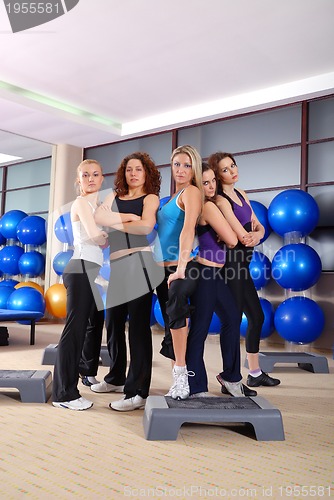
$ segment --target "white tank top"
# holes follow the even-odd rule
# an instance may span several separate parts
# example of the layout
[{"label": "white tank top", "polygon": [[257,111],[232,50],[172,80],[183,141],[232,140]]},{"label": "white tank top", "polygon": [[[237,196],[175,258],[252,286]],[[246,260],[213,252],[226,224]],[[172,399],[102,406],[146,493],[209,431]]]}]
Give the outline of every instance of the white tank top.
[{"label": "white tank top", "polygon": [[[84,227],[80,220],[78,221],[72,221],[73,242],[74,246],[74,251],[72,259],[82,259],[87,261],[96,263],[102,267],[103,261],[103,252],[101,248],[90,240]],[[88,200],[88,202],[94,214],[95,210],[91,203]]]}]

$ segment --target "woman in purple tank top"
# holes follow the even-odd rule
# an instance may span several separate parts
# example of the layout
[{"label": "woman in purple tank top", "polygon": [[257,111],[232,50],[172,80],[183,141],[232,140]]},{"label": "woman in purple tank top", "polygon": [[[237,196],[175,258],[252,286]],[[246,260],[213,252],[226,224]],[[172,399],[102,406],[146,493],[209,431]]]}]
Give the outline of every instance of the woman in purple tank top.
[{"label": "woman in purple tank top", "polygon": [[249,265],[254,248],[264,236],[264,228],[257,218],[252,209],[248,197],[244,191],[235,189],[235,183],[239,180],[238,173],[238,168],[234,158],[230,153],[217,152],[211,155],[208,161],[210,165],[214,170],[220,182],[220,195],[217,200],[217,204],[238,237],[239,243],[233,250],[228,253],[225,269],[226,281],[232,292],[238,304],[240,319],[240,324],[243,311],[248,319],[248,326],[246,336],[246,349],[249,368],[249,373],[246,384],[251,387],[266,386],[274,386],[279,384],[280,380],[271,377],[260,369],[259,362],[259,350],[260,336],[264,318],[262,307],[249,270]]},{"label": "woman in purple tank top", "polygon": [[219,376],[230,394],[237,397],[244,396],[243,387],[241,382],[242,376],[240,372],[240,352],[239,313],[233,296],[225,281],[223,271],[225,263],[226,249],[235,247],[239,243],[236,235],[215,203],[216,195],[216,181],[215,172],[204,162],[202,166],[203,186],[205,197],[205,203],[198,223],[197,230],[199,245],[197,260],[199,267],[199,275],[197,287],[192,299],[193,311],[191,315],[191,325],[187,345],[187,363],[188,369],[194,372],[194,376],[189,378],[190,391],[191,397],[207,397],[208,382],[204,359],[204,348],[213,313],[215,312],[224,326],[224,334],[219,336],[223,362],[223,370]]}]

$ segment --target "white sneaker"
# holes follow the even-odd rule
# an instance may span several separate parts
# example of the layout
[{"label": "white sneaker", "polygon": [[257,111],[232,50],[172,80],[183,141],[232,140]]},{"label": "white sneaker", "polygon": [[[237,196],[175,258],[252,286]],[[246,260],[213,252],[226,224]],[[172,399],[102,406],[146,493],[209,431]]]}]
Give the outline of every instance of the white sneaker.
[{"label": "white sneaker", "polygon": [[56,407],[79,411],[88,409],[92,407],[94,403],[82,397],[79,398],[74,400],[63,402],[52,402],[52,405]]},{"label": "white sneaker", "polygon": [[189,399],[193,398],[197,398],[212,397],[212,395],[208,392],[198,392],[200,393],[195,393],[189,396]]},{"label": "white sneaker", "polygon": [[172,372],[173,380],[173,384],[169,390],[165,395],[166,396],[171,397],[174,390],[176,386],[177,376],[175,371],[173,368]]},{"label": "white sneaker", "polygon": [[92,385],[95,385],[101,383],[94,377],[96,376],[87,376],[87,378],[88,382]]},{"label": "white sneaker", "polygon": [[174,386],[170,389],[171,397],[178,400],[184,399],[188,398],[190,394],[190,390],[188,380],[188,376],[195,376],[194,372],[188,372],[186,366],[181,370],[176,371],[174,366],[173,371],[173,375],[175,382]]},{"label": "white sneaker", "polygon": [[245,396],[242,383],[241,381],[237,382],[230,382],[223,380],[224,385],[227,390],[232,396],[237,397],[245,397]]},{"label": "white sneaker", "polygon": [[118,393],[122,393],[124,388],[124,385],[120,386],[116,386],[108,383],[104,381],[101,382],[96,384],[91,385],[90,388],[93,392],[102,393],[108,393],[113,392]]},{"label": "white sneaker", "polygon": [[138,395],[134,396],[134,397],[126,399],[122,399],[117,401],[111,402],[109,405],[110,408],[119,411],[130,411],[138,409],[144,409],[145,407],[146,399],[145,399]]}]

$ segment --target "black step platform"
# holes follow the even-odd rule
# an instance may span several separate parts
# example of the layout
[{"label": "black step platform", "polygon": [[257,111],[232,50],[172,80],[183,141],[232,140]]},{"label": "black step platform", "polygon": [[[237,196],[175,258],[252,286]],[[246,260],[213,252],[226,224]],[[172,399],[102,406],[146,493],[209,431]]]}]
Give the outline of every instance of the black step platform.
[{"label": "black step platform", "polygon": [[0,388],[6,387],[7,388],[15,388],[19,390],[21,401],[25,403],[46,403],[51,395],[52,387],[52,376],[50,371],[37,370],[0,370]]},{"label": "black step platform", "polygon": [[[299,368],[314,373],[329,373],[328,361],[326,357],[324,356],[303,352],[259,352],[259,362],[261,370],[265,372],[272,372],[275,364],[278,363],[297,363]],[[246,358],[244,367],[248,368],[249,367],[247,359]]]},{"label": "black step platform", "polygon": [[[41,364],[44,365],[54,365],[56,360],[56,356],[58,344],[49,344],[45,349],[43,355]],[[104,366],[110,366],[110,359],[108,351],[107,346],[101,346],[100,354],[101,360],[101,365]]]},{"label": "black step platform", "polygon": [[282,418],[280,411],[272,406],[268,401],[261,397],[247,398],[216,397],[196,398],[180,401],[176,401],[169,397],[159,396],[148,396],[146,403],[143,421],[145,437],[148,440],[176,440],[181,426],[185,423],[248,423],[253,426],[257,440],[264,441],[281,441],[285,439]]}]

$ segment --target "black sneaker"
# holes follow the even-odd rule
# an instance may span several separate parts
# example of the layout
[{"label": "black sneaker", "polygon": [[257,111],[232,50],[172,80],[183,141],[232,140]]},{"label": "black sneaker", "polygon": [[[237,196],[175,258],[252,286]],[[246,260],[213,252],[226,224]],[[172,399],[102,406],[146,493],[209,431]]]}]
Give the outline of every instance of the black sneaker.
[{"label": "black sneaker", "polygon": [[[257,396],[257,391],[249,389],[246,385],[242,384],[244,395],[244,396],[249,397],[253,397]],[[227,389],[223,382],[223,380],[220,375],[218,375],[216,376],[217,380],[220,384],[221,386],[221,390],[222,394],[228,394],[233,396]]]},{"label": "black sneaker", "polygon": [[82,381],[82,383],[83,385],[89,387],[92,385],[89,381],[87,376],[82,376],[80,377]]},{"label": "black sneaker", "polygon": [[85,386],[90,387],[95,384],[97,384],[99,383],[96,379],[95,377],[91,377],[82,375],[80,375],[81,381],[82,379],[82,384]]},{"label": "black sneaker", "polygon": [[247,385],[251,387],[268,386],[268,387],[272,386],[276,386],[280,384],[280,380],[269,376],[268,374],[262,371],[260,375],[258,377],[254,377],[249,374],[247,378]]},{"label": "black sneaker", "polygon": [[[253,397],[257,396],[257,391],[250,389],[246,386],[247,385],[242,384],[245,397]],[[224,394],[231,394],[223,384],[221,387],[221,392]]]}]

